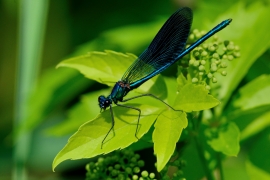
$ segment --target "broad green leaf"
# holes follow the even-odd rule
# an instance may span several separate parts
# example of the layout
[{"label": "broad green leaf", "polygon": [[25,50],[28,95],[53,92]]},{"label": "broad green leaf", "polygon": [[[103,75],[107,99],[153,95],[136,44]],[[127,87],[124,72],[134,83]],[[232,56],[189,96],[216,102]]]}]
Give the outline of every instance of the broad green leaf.
[{"label": "broad green leaf", "polygon": [[116,81],[120,80],[126,70],[132,63],[136,58],[136,56],[132,54],[125,54],[112,51],[107,51],[103,52],[91,52],[86,55],[76,57],[66,60],[65,60],[60,63],[59,63],[57,67],[68,67],[76,69],[81,72],[84,76],[90,79],[112,86]]},{"label": "broad green leaf", "polygon": [[214,138],[206,142],[216,151],[221,152],[226,155],[231,156],[237,156],[238,153],[240,149],[239,141],[240,137],[240,133],[238,127],[232,122],[230,122],[230,123],[223,126],[218,129],[218,137],[216,138]]},{"label": "broad green leaf", "polygon": [[[113,51],[108,50],[104,52],[91,52],[86,55],[80,56],[65,60],[59,63],[56,67],[68,67],[73,68],[81,72],[84,76],[88,78],[107,85],[112,86],[121,79],[124,73],[128,68],[137,58],[135,55],[129,53],[125,54]],[[157,77],[152,78],[139,87],[136,91],[141,92],[147,92],[153,85]]]},{"label": "broad green leaf", "polygon": [[255,119],[254,120],[254,121],[249,124],[241,133],[241,140],[243,140],[260,132],[266,128],[268,128],[270,125],[270,112],[266,112],[266,113],[262,115]]},{"label": "broad green leaf", "polygon": [[180,89],[175,102],[176,106],[175,107],[176,109],[180,109],[186,112],[197,111],[199,111],[209,109],[214,107],[218,105],[219,103],[219,101],[213,97],[214,96],[208,94],[208,90],[206,90],[205,86],[201,85],[196,85],[189,83],[185,85]]},{"label": "broad green leaf", "polygon": [[249,83],[240,89],[239,94],[240,92],[240,98],[235,101],[234,104],[236,107],[240,107],[243,110],[249,109],[253,108],[257,106],[261,106],[265,105],[270,104],[270,98],[266,98],[269,96],[270,92],[270,75],[262,75]]},{"label": "broad green leaf", "polygon": [[249,161],[247,161],[246,164],[247,173],[248,173],[250,180],[269,180],[270,178],[270,174],[268,170],[268,172],[261,169],[257,167]]},{"label": "broad green leaf", "polygon": [[[255,108],[249,109],[244,111],[240,109],[238,109],[232,112],[229,112],[223,115],[226,117],[227,115],[227,119],[230,121],[234,121],[237,125],[239,127],[240,131],[242,131],[251,123],[256,119],[263,115],[264,114],[268,112],[269,112],[270,106],[270,105],[265,105],[267,106],[260,106]],[[244,118],[244,122],[243,120]]]},{"label": "broad green leaf", "polygon": [[[89,121],[82,125],[76,133],[72,136],[70,138],[67,144],[57,155],[54,160],[53,165],[53,171],[57,165],[63,161],[69,159],[76,159],[89,158],[94,157],[101,154],[106,154],[114,150],[122,149],[137,141],[135,134],[138,121],[138,111],[129,108],[117,107],[113,107],[115,123],[114,130],[110,132],[110,133],[104,142],[102,150],[101,148],[102,142],[112,125],[111,119],[111,115],[109,110],[105,111],[99,115],[94,119]],[[147,105],[142,105],[140,106],[130,105],[139,108],[143,111],[142,112],[139,124],[139,130],[137,134],[139,138],[143,136],[150,128],[153,123],[160,112],[159,108]]]},{"label": "broad green leaf", "polygon": [[171,156],[175,150],[176,144],[179,139],[183,129],[187,127],[188,122],[187,120],[186,113],[182,111],[174,111],[170,109],[169,109],[160,114],[155,124],[155,129],[153,133],[154,151],[157,157],[157,170],[160,172],[168,162],[170,160]]},{"label": "broad green leaf", "polygon": [[[227,77],[217,76],[218,82],[215,86],[219,87],[218,95],[217,99],[222,99],[222,103],[217,109],[218,114],[221,114],[223,109],[226,105],[234,90],[239,84],[243,78],[246,74],[250,67],[258,57],[262,55],[268,48],[270,44],[270,35],[269,31],[270,27],[270,23],[266,23],[266,17],[270,17],[270,6],[265,4],[261,1],[253,1],[255,2],[246,6],[243,1],[240,1],[227,11],[227,13],[219,17],[219,21],[223,19],[232,18],[233,20],[229,26],[224,30],[219,33],[222,38],[234,41],[236,45],[239,45],[241,52],[241,57],[236,59],[229,64],[226,70],[228,72]],[[247,21],[242,20],[248,20],[248,24]]]}]

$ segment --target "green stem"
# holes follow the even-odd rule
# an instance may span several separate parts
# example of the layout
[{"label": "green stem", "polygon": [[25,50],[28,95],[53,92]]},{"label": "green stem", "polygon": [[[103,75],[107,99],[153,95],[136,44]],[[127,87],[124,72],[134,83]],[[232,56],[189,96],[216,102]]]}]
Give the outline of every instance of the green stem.
[{"label": "green stem", "polygon": [[222,165],[221,161],[222,163],[221,154],[220,152],[217,152],[217,165],[219,170],[220,180],[224,180],[224,176],[222,166]]},{"label": "green stem", "polygon": [[[203,146],[200,142],[199,137],[198,139],[198,135],[196,135],[195,134],[194,138],[198,153],[198,154],[203,166],[205,174],[207,178],[207,180],[214,180],[214,179],[213,175],[211,171],[208,167],[208,163],[204,155],[204,150]],[[194,118],[192,118],[195,132],[197,132],[197,134],[199,134],[199,124],[195,123],[194,120]],[[202,114],[203,114],[201,111],[200,113],[197,120],[198,120],[199,123],[200,123],[202,119]]]},{"label": "green stem", "polygon": [[214,178],[210,169],[208,168],[208,164],[206,159],[204,155],[204,150],[197,136],[194,137],[196,146],[198,151],[199,156],[203,165],[204,171],[207,178],[207,180],[214,180]]}]

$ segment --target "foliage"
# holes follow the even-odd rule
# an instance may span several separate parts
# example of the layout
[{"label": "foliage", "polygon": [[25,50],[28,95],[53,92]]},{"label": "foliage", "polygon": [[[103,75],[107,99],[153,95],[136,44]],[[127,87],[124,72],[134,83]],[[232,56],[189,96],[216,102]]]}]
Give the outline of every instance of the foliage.
[{"label": "foliage", "polygon": [[[230,165],[229,156],[238,156],[240,150],[246,156],[241,167],[245,167],[245,173],[252,179],[259,177],[264,180],[269,178],[270,165],[266,157],[269,157],[269,112],[270,108],[268,95],[269,91],[269,59],[266,53],[270,43],[269,25],[264,18],[270,16],[269,6],[258,2],[246,6],[241,2],[235,4],[222,15],[216,18],[218,22],[229,17],[233,18],[232,23],[218,35],[230,41],[220,44],[220,40],[214,37],[214,42],[209,42],[194,50],[190,55],[179,61],[177,79],[165,77],[161,75],[150,80],[137,90],[130,93],[129,97],[147,92],[151,92],[167,102],[175,108],[183,111],[177,112],[172,111],[161,103],[146,97],[135,100],[128,104],[142,109],[143,116],[141,117],[138,135],[143,140],[137,141],[134,134],[136,129],[137,113],[123,108],[113,107],[116,122],[114,132],[111,132],[102,149],[101,142],[111,125],[110,111],[103,112],[97,116],[98,112],[96,97],[101,94],[108,95],[111,89],[99,90],[83,95],[82,100],[69,110],[68,121],[48,130],[51,134],[64,135],[74,131],[81,125],[79,129],[70,139],[68,143],[56,157],[53,166],[55,167],[61,162],[67,159],[89,158],[129,146],[134,150],[145,149],[152,145],[143,141],[153,140],[154,149],[157,159],[157,169],[163,173],[168,170],[168,163],[175,162],[171,155],[176,151],[187,164],[182,170],[186,179],[199,179],[205,176],[209,179],[214,179],[214,172],[219,171],[221,177],[224,169],[224,177],[231,179],[228,170],[231,166],[236,170],[241,171],[240,166]],[[58,66],[72,67],[82,72],[86,77],[110,86],[121,78],[122,74],[135,58],[133,54],[125,54],[111,51],[92,52],[84,56],[73,58],[62,62]],[[78,52],[83,52],[87,49],[93,50],[98,49],[98,38],[91,43],[81,48]],[[106,34],[106,39],[111,42],[123,34],[115,30]],[[55,82],[53,89],[44,89],[47,93],[59,90],[62,85]],[[201,32],[193,31],[193,35],[188,41],[193,42]],[[53,96],[44,99],[48,106],[54,103]],[[212,22],[201,26],[208,30],[216,23]],[[63,78],[63,84],[69,85],[64,73],[57,81],[61,82],[60,78]],[[141,33],[140,28],[135,29],[133,39]],[[128,46],[144,46],[137,41]],[[80,80],[78,88],[83,88],[83,80]],[[119,42],[119,47],[125,47],[124,43]],[[37,117],[33,117],[32,122],[36,122]],[[156,31],[156,22],[153,26]],[[41,108],[37,111],[46,111]],[[237,59],[230,61],[232,57]],[[129,41],[125,39],[125,44]],[[100,39],[104,40],[104,36]],[[261,69],[265,69],[264,73]]]}]

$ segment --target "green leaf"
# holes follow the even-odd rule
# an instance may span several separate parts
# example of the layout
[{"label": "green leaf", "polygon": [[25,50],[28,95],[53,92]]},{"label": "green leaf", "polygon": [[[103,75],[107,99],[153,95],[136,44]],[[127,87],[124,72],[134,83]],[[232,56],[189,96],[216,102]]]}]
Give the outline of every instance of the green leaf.
[{"label": "green leaf", "polygon": [[206,90],[205,86],[201,85],[197,85],[189,83],[185,85],[180,89],[175,101],[176,106],[175,107],[176,109],[180,109],[186,112],[197,111],[199,111],[209,109],[214,107],[218,105],[219,103],[219,101],[213,97],[214,96],[208,94],[208,90]]},{"label": "green leaf", "polygon": [[265,105],[270,104],[270,98],[265,98],[269,96],[270,92],[270,75],[263,75],[250,82],[239,90],[240,96],[240,98],[235,101],[234,104],[236,107],[240,107],[243,110],[254,108],[258,106],[262,106]]},{"label": "green leaf", "polygon": [[[138,58],[134,55],[129,53],[125,54],[113,51],[107,50],[104,52],[91,52],[84,56],[80,56],[65,60],[59,63],[56,67],[68,67],[73,68],[81,72],[84,76],[88,78],[110,86],[112,86],[121,79],[124,73],[131,64]],[[158,77],[158,76],[152,78],[143,84],[143,85],[136,89],[136,91],[141,92],[148,92],[155,82]]]},{"label": "green leaf", "polygon": [[160,172],[168,162],[170,159],[175,149],[176,145],[176,143],[179,139],[183,129],[187,127],[188,121],[187,122],[186,112],[174,111],[170,109],[169,109],[160,114],[155,124],[155,129],[153,133],[154,151],[157,156],[157,170]]},{"label": "green leaf", "polygon": [[[69,159],[76,159],[89,158],[94,157],[101,154],[105,154],[118,149],[122,149],[137,141],[135,135],[138,119],[138,111],[129,108],[117,107],[113,107],[115,123],[114,130],[113,132],[112,130],[104,142],[102,150],[101,148],[102,142],[112,125],[111,120],[111,115],[109,110],[104,111],[94,119],[83,124],[79,129],[74,135],[70,137],[67,144],[57,155],[54,160],[53,165],[53,171],[57,165],[63,161]],[[160,112],[159,108],[153,107],[155,106],[143,105],[140,106],[130,105],[139,108],[143,111],[142,112],[139,125],[139,129],[137,135],[140,139],[150,128],[153,123]]]},{"label": "green leaf", "polygon": [[218,129],[218,137],[216,138],[214,138],[206,142],[216,151],[221,152],[229,156],[237,156],[238,153],[240,149],[239,141],[240,137],[240,132],[237,126],[233,122],[229,122],[231,123],[224,125]]},{"label": "green leaf", "polygon": [[248,125],[241,133],[241,140],[243,140],[258,133],[262,131],[268,127],[270,126],[270,112],[265,112],[267,113],[263,114],[257,118],[253,120],[254,121],[249,124]]},{"label": "green leaf", "polygon": [[122,76],[126,70],[137,57],[135,55],[131,54],[125,54],[112,51],[106,51],[104,52],[91,52],[86,55],[77,57],[62,61],[62,62],[57,65],[57,67],[68,67],[76,69],[81,72],[84,76],[90,79],[112,86],[116,81],[120,80]]},{"label": "green leaf", "polygon": [[248,173],[250,180],[269,180],[270,178],[270,173],[259,168],[253,164],[251,163],[253,162],[247,161],[246,164],[247,173]]}]

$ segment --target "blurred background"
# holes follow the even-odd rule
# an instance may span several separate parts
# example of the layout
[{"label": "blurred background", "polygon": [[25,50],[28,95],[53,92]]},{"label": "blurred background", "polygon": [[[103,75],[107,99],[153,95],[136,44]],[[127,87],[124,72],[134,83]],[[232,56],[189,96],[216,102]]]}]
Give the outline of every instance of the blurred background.
[{"label": "blurred background", "polygon": [[[101,0],[82,0],[78,1],[72,0],[59,0],[55,1],[45,0],[20,0],[0,0],[0,129],[0,179],[59,179],[84,179],[85,172],[84,167],[86,160],[68,161],[57,167],[56,172],[52,172],[51,167],[53,159],[58,152],[63,148],[71,134],[73,134],[83,121],[73,125],[61,124],[67,129],[59,129],[58,124],[66,119],[67,110],[79,101],[82,94],[106,87],[85,78],[75,71],[63,68],[58,69],[54,68],[60,61],[73,56],[82,55],[90,51],[102,51],[109,49],[125,53],[129,52],[138,55],[149,43],[166,19],[177,9],[184,6],[190,6],[194,12],[193,28],[200,28],[200,30],[209,30],[215,23],[228,18],[237,18],[226,16],[229,9],[238,6],[240,1],[226,0],[217,1],[213,0],[200,1],[196,0],[172,0],[168,1],[154,0],[142,1],[128,0],[109,1]],[[100,112],[96,102],[92,110],[93,118]],[[241,9],[252,5],[252,1],[242,1]],[[240,32],[235,27],[230,39],[235,39]],[[259,55],[269,56],[268,45]],[[251,19],[242,19],[242,22],[231,22],[236,24],[247,23]],[[269,23],[269,17],[265,17],[265,23]],[[235,10],[234,16],[241,14]],[[257,76],[253,74],[248,75],[252,78]],[[262,67],[261,71],[268,71]],[[260,1],[267,4],[269,1]]]}]

